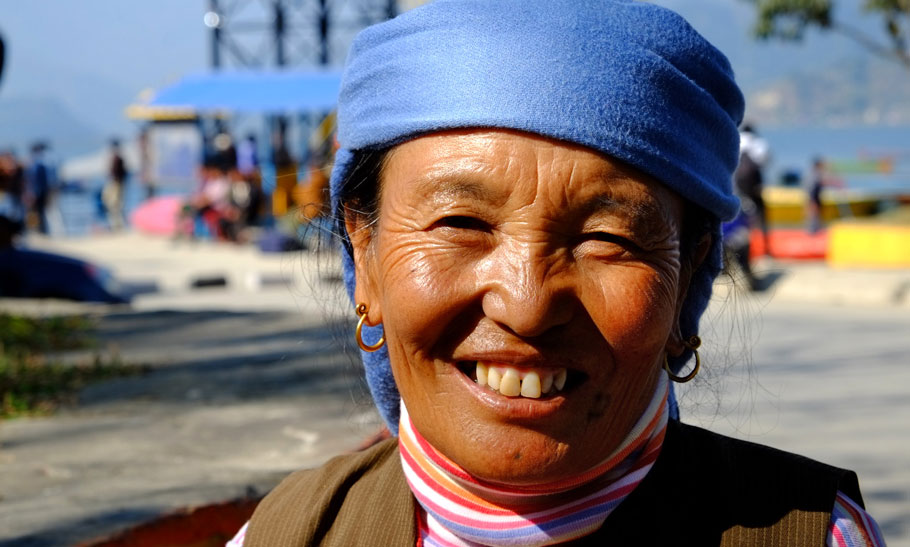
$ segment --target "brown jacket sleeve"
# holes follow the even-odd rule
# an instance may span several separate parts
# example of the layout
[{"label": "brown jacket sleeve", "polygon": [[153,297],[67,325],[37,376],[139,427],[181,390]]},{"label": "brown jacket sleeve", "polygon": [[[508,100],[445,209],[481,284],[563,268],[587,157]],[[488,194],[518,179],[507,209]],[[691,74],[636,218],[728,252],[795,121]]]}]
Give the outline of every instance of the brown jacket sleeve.
[{"label": "brown jacket sleeve", "polygon": [[258,506],[251,520],[244,542],[244,547],[332,546],[374,545],[414,547],[417,535],[415,502],[401,469],[396,438],[391,438],[363,452],[334,458],[321,468],[296,472],[284,480]]}]

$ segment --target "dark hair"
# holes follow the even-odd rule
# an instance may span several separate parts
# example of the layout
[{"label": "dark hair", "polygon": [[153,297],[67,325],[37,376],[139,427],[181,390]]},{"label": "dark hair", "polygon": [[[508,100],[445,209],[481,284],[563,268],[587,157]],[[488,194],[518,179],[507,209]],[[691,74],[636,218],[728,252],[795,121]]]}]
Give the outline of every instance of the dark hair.
[{"label": "dark hair", "polygon": [[684,199],[684,206],[680,238],[680,254],[685,259],[690,259],[694,258],[694,254],[697,247],[704,237],[714,231],[714,227],[719,223],[715,216],[704,209],[688,200]]},{"label": "dark hair", "polygon": [[338,199],[339,209],[334,212],[335,232],[340,238],[348,253],[353,255],[351,246],[350,237],[345,228],[345,215],[350,211],[365,218],[367,226],[373,227],[378,219],[381,176],[391,148],[376,150],[355,151],[351,161],[353,166],[346,180],[342,181],[340,194]]}]

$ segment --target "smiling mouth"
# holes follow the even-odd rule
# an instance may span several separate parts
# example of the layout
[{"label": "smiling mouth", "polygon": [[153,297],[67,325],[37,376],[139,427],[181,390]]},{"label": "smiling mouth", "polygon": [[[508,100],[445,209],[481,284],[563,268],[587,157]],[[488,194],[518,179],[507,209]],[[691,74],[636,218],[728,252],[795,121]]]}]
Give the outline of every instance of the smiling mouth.
[{"label": "smiling mouth", "polygon": [[519,368],[500,363],[481,361],[463,361],[458,363],[458,369],[477,384],[507,397],[517,397],[537,399],[548,398],[564,393],[580,382],[579,374],[564,368]]}]

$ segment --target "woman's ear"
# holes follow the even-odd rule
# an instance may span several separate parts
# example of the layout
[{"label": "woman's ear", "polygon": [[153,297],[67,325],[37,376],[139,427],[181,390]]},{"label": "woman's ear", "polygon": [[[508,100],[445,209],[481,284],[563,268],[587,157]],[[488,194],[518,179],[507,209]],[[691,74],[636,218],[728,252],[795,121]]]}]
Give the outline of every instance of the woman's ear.
[{"label": "woman's ear", "polygon": [[355,306],[362,303],[367,305],[368,310],[367,325],[374,325],[381,322],[381,306],[376,289],[379,285],[375,275],[375,269],[373,265],[374,256],[373,250],[373,231],[365,215],[345,206],[344,208],[345,228],[351,241],[355,275],[355,287],[354,294]]},{"label": "woman's ear", "polygon": [[688,260],[684,256],[681,266],[675,314],[675,322],[668,339],[666,349],[670,356],[680,356],[686,349],[685,341],[695,333],[682,333],[679,320],[693,274],[702,264],[711,248],[714,238],[712,233],[706,232],[691,251],[691,256]]}]

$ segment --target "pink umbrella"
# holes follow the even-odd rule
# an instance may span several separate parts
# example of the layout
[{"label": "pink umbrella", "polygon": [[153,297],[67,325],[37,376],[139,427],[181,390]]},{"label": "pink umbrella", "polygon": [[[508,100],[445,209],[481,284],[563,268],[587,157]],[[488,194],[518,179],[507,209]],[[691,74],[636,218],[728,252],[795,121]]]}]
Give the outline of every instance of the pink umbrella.
[{"label": "pink umbrella", "polygon": [[170,236],[176,234],[178,227],[178,217],[184,204],[182,196],[165,196],[148,200],[137,207],[131,215],[131,224],[138,230],[145,233]]}]

